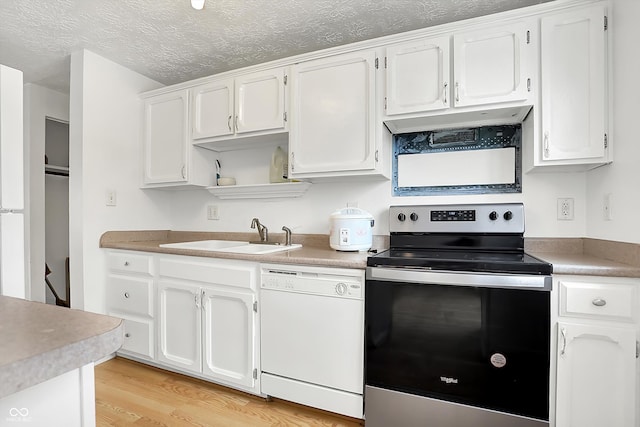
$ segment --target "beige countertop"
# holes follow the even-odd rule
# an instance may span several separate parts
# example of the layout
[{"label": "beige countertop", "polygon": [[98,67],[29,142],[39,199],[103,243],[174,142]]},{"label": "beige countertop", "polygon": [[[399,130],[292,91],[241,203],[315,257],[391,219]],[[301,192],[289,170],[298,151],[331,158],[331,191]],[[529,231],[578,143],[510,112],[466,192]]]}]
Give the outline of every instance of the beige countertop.
[{"label": "beige countertop", "polygon": [[[185,255],[248,260],[260,262],[310,265],[364,269],[369,253],[363,252],[339,252],[329,248],[329,237],[325,235],[294,235],[293,242],[303,244],[302,248],[272,254],[262,255],[239,254],[166,248],[160,247],[159,244],[187,241],[215,239],[232,240],[254,240],[254,233],[190,232],[162,230],[151,231],[110,231],[103,234],[100,243],[101,248],[106,248]],[[525,238],[525,249],[528,253],[552,264],[554,274],[591,275],[640,278],[640,245],[584,238]],[[373,249],[381,251],[389,246],[388,236],[374,236]],[[276,242],[285,237],[275,234],[273,238]]]},{"label": "beige countertop", "polygon": [[[292,243],[301,243],[303,247],[286,251],[269,254],[256,255],[182,249],[159,247],[160,244],[188,241],[217,239],[222,240],[237,240],[246,241],[255,240],[254,233],[234,233],[184,232],[163,230],[163,231],[106,232],[101,238],[100,247],[107,248],[150,252],[229,259],[236,259],[254,261],[264,263],[277,263],[365,269],[369,252],[340,252],[330,248],[328,236],[320,235],[294,235]],[[384,248],[384,238],[376,238],[374,242],[374,247]],[[283,239],[285,235],[272,234],[273,241],[278,241]]]},{"label": "beige countertop", "polygon": [[4,296],[0,296],[0,398],[9,395],[100,359],[116,351],[123,344],[123,328],[121,319],[102,315]]}]

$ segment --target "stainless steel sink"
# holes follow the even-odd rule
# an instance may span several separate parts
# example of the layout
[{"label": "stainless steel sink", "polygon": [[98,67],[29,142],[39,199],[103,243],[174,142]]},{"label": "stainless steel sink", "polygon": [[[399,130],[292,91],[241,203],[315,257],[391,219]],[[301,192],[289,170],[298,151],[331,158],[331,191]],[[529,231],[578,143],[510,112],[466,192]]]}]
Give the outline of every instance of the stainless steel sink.
[{"label": "stainless steel sink", "polygon": [[173,243],[165,244],[161,244],[160,247],[195,250],[233,253],[244,254],[253,254],[257,255],[273,253],[290,250],[302,247],[302,244],[283,245],[268,243],[253,243],[241,241],[217,240],[205,240],[201,241],[196,241]]}]

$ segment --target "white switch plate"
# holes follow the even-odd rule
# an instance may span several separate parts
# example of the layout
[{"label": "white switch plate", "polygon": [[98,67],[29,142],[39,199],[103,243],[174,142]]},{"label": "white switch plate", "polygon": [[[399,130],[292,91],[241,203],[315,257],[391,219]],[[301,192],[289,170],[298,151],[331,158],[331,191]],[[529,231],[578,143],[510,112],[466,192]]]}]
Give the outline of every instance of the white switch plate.
[{"label": "white switch plate", "polygon": [[106,206],[116,206],[117,203],[116,198],[116,191],[112,190],[107,190],[105,197],[105,202]]},{"label": "white switch plate", "polygon": [[557,198],[557,220],[574,220],[574,198]]},{"label": "white switch plate", "polygon": [[207,208],[207,219],[210,220],[219,220],[219,207],[216,205],[208,205]]}]

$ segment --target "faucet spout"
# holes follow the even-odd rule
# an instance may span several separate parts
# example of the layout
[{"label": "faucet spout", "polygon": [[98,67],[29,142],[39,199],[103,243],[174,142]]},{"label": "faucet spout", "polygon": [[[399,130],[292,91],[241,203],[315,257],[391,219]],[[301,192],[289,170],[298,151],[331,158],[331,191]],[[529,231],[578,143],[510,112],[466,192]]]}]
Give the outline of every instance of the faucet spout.
[{"label": "faucet spout", "polygon": [[253,218],[251,224],[251,228],[254,229],[258,228],[257,229],[260,239],[261,242],[267,242],[268,240],[268,231],[267,227],[260,223],[259,219],[257,218]]},{"label": "faucet spout", "polygon": [[285,245],[287,246],[291,246],[292,242],[291,233],[292,235],[291,229],[283,225],[282,230],[285,231]]}]

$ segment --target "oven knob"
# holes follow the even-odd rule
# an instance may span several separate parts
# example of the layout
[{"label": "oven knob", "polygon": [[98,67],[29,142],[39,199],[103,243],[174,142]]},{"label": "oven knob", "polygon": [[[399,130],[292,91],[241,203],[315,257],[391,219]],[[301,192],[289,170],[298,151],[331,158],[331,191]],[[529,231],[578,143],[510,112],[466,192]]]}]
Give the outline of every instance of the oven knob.
[{"label": "oven knob", "polygon": [[347,287],[345,283],[340,282],[340,283],[337,284],[335,288],[336,294],[341,296],[346,294],[347,290]]},{"label": "oven knob", "polygon": [[510,211],[506,211],[503,216],[504,219],[508,221],[512,219],[513,217],[513,213]]},{"label": "oven knob", "polygon": [[406,215],[403,213],[399,213],[397,217],[399,221],[404,222],[406,219]]},{"label": "oven knob", "polygon": [[415,213],[411,213],[410,215],[410,219],[413,221],[417,221],[418,219],[418,215]]},{"label": "oven knob", "polygon": [[489,219],[493,221],[497,220],[498,216],[497,212],[496,211],[492,211],[489,215]]}]

